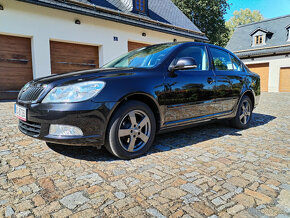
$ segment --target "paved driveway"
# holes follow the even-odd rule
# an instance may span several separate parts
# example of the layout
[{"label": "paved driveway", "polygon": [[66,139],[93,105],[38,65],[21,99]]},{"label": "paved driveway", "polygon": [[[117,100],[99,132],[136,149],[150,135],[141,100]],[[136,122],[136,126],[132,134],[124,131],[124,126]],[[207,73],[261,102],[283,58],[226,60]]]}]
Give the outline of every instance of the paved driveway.
[{"label": "paved driveway", "polygon": [[131,161],[124,161],[114,158],[103,149],[99,150],[87,147],[48,146],[43,142],[29,138],[20,133],[17,128],[17,119],[13,117],[13,103],[0,103],[0,216],[42,216],[50,214],[55,217],[73,216],[78,217],[106,216],[115,217],[153,217],[203,217],[207,216],[236,217],[252,217],[271,216],[286,217],[290,215],[290,101],[290,93],[264,93],[259,106],[255,111],[254,120],[250,129],[239,131],[231,128],[224,124],[213,124],[170,133],[157,136],[154,146],[148,155]]}]

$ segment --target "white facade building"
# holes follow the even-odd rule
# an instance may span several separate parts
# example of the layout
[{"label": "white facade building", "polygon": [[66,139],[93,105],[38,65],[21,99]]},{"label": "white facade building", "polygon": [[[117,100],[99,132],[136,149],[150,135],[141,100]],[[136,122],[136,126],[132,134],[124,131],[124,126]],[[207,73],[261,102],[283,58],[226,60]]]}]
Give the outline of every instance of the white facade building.
[{"label": "white facade building", "polygon": [[[61,73],[67,71],[100,66],[125,53],[132,49],[151,44],[176,41],[206,41],[207,39],[185,16],[172,2],[168,0],[168,9],[172,10],[172,14],[179,14],[177,21],[170,23],[172,18],[164,16],[162,10],[159,15],[169,22],[162,22],[150,17],[150,12],[156,10],[154,0],[144,1],[144,11],[137,13],[132,12],[133,3],[126,5],[129,0],[123,1],[113,9],[93,4],[93,1],[79,0],[62,2],[57,0],[38,0],[32,1],[0,0],[0,35],[0,69],[1,83],[0,79],[0,99],[15,98],[15,94],[25,83],[33,78],[47,76],[53,73]],[[176,25],[178,18],[181,25]]]},{"label": "white facade building", "polygon": [[277,92],[290,92],[290,43],[289,39],[290,35],[290,15],[280,17],[249,24],[237,27],[226,48],[233,52],[247,65],[250,70],[259,74],[261,78],[261,87],[262,91]]}]

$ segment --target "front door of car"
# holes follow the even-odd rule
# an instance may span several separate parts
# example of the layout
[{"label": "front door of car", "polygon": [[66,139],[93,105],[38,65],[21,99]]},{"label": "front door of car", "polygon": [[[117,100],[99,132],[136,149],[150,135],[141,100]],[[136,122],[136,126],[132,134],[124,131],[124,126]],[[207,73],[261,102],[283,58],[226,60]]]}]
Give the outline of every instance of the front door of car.
[{"label": "front door of car", "polygon": [[190,122],[194,119],[205,118],[203,117],[215,113],[214,100],[215,75],[209,66],[209,60],[207,50],[205,46],[189,46],[179,51],[172,61],[171,66],[177,63],[180,58],[193,58],[196,63],[196,68],[192,69],[186,69],[176,70],[166,73],[166,76],[163,89],[164,89],[158,96],[159,103],[164,106],[165,110],[164,121],[164,125],[174,125],[180,123]]},{"label": "front door of car", "polygon": [[215,47],[210,46],[209,49],[212,58],[212,62],[214,66],[214,72],[216,76],[216,107],[217,113],[227,113],[231,112],[234,108],[234,106],[238,103],[239,97],[242,91],[245,76],[245,72],[243,66],[239,60],[226,51]]}]

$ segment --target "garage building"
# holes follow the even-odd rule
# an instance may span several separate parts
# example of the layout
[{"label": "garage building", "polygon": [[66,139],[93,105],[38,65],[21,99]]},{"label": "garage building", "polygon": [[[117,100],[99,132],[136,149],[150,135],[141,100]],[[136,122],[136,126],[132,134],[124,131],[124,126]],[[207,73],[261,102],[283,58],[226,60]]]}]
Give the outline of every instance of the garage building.
[{"label": "garage building", "polygon": [[0,0],[0,100],[15,99],[21,87],[27,82],[36,78],[73,71],[97,68],[127,52],[148,45],[165,42],[182,41],[208,41],[207,37],[169,0],[101,0],[8,0]]},{"label": "garage building", "polygon": [[226,48],[233,52],[247,65],[250,70],[259,74],[261,78],[261,91],[268,92],[290,92],[290,15],[279,17],[237,27]]}]

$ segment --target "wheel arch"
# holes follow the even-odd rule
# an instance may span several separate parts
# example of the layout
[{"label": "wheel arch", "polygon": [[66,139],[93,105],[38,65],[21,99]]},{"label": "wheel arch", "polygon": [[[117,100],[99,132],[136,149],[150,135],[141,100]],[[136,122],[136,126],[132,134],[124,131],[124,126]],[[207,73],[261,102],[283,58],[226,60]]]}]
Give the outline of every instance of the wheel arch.
[{"label": "wheel arch", "polygon": [[254,109],[255,103],[255,96],[254,92],[250,89],[245,89],[247,90],[244,90],[240,96],[234,109],[233,108],[233,113],[232,115],[236,116],[236,114],[238,110],[238,106],[239,106],[242,99],[245,95],[249,97],[251,100],[253,105],[253,109]]},{"label": "wheel arch", "polygon": [[160,129],[161,125],[162,115],[160,110],[159,105],[155,98],[151,95],[146,93],[140,92],[136,93],[131,93],[121,98],[118,102],[113,108],[108,118],[106,128],[106,135],[108,131],[108,124],[110,123],[111,119],[114,114],[118,109],[118,108],[126,102],[130,100],[135,100],[140,101],[144,103],[149,106],[153,113],[155,117],[156,121],[156,131],[157,133]]},{"label": "wheel arch", "polygon": [[254,110],[255,102],[255,95],[253,91],[251,90],[246,90],[241,96],[239,101],[240,103],[240,100],[244,97],[242,96],[247,96],[251,99],[253,108]]}]

